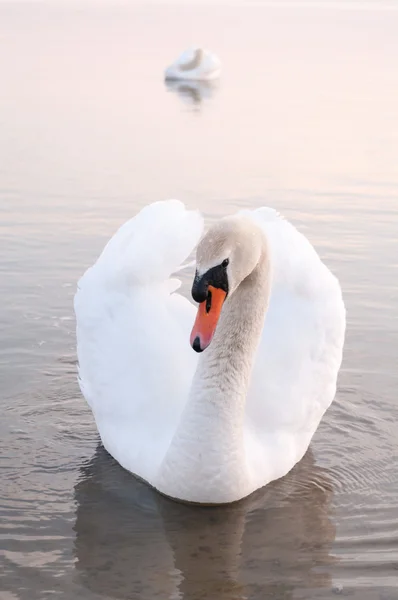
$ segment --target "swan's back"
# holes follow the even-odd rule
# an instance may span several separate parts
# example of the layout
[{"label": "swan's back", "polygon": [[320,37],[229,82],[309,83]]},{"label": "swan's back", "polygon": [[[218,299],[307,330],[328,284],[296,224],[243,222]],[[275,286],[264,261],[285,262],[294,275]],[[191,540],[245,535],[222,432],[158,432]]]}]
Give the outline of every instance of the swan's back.
[{"label": "swan's back", "polygon": [[165,76],[166,80],[187,80],[210,81],[217,79],[220,75],[221,69],[221,64],[219,59],[214,53],[202,48],[189,48],[182,53],[174,63],[165,69]]}]

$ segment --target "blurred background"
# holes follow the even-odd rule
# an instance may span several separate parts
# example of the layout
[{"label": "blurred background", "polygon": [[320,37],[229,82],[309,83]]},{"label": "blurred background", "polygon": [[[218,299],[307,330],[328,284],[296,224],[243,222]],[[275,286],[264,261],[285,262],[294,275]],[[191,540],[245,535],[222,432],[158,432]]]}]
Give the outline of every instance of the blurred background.
[{"label": "blurred background", "polygon": [[[397,361],[398,353],[398,2],[270,2],[260,1],[115,2],[0,1],[0,384],[2,477],[0,483],[1,551],[0,598],[6,600],[131,598],[316,600],[340,595],[362,600],[396,600],[398,575]],[[286,477],[232,508],[201,511],[164,500],[126,474],[99,446],[95,423],[77,387],[73,298],[77,281],[117,228],[148,202],[175,197],[204,212],[207,222],[243,207],[273,206],[303,232],[341,282],[347,309],[347,340],[336,400],[324,418],[304,460]],[[163,71],[187,46],[201,45],[217,53],[224,65],[219,83],[164,83]]]}]

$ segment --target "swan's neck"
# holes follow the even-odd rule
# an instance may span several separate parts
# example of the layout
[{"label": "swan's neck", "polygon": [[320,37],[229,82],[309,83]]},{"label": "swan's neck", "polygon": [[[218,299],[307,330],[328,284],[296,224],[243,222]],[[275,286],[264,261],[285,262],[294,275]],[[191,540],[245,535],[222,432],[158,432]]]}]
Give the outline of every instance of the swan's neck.
[{"label": "swan's neck", "polygon": [[237,488],[242,487],[242,495],[246,493],[243,489],[247,484],[243,434],[244,413],[253,362],[263,327],[269,292],[269,269],[268,252],[263,251],[255,269],[239,286],[224,305],[214,337],[208,349],[201,355],[193,381],[190,395],[171,445],[162,466],[162,480],[171,479],[174,493],[187,500],[200,498],[208,495],[212,502],[229,502],[229,492],[236,498]]}]

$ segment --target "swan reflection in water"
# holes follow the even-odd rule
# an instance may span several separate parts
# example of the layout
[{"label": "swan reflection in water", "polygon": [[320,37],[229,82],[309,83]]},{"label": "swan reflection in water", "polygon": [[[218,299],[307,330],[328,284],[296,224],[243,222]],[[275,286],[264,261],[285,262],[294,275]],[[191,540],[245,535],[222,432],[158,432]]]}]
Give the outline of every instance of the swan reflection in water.
[{"label": "swan reflection in water", "polygon": [[168,599],[192,600],[206,598],[221,600],[265,599],[286,600],[296,598],[295,592],[307,590],[319,590],[331,587],[330,566],[336,559],[329,554],[336,533],[329,514],[333,494],[326,470],[316,466],[310,449],[302,461],[283,479],[272,483],[240,502],[225,507],[200,507],[181,504],[165,498],[121,468],[99,445],[93,459],[81,468],[81,477],[75,488],[75,497],[77,505],[75,550],[76,566],[82,584],[92,592],[111,598]]},{"label": "swan reflection in water", "polygon": [[198,108],[202,105],[203,101],[213,98],[217,90],[219,85],[217,81],[205,81],[183,80],[165,80],[165,84],[167,91],[177,94],[184,104]]}]

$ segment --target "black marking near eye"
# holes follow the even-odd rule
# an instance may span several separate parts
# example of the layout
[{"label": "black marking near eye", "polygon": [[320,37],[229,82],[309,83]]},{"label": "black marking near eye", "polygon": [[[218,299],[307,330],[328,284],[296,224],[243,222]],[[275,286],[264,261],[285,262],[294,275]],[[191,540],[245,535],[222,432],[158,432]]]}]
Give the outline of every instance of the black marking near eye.
[{"label": "black marking near eye", "polygon": [[227,268],[227,267],[229,264],[229,258],[228,258],[224,260],[223,259],[222,266],[222,267]]},{"label": "black marking near eye", "polygon": [[212,298],[212,294],[210,290],[209,289],[206,301],[206,313],[209,313],[211,308]]},{"label": "black marking near eye", "polygon": [[[196,272],[194,281],[192,287],[192,296],[195,301],[199,303],[206,301],[208,297],[208,289],[209,285],[222,290],[228,295],[229,288],[227,271],[223,264],[220,264],[208,270],[206,273],[201,276]],[[211,297],[210,302],[211,304]]]}]

